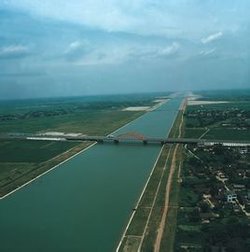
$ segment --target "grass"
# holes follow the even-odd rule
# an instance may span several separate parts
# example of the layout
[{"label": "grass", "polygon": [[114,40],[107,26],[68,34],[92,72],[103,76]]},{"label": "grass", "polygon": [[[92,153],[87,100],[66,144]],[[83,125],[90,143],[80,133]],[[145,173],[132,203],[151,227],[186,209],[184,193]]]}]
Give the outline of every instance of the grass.
[{"label": "grass", "polygon": [[[4,162],[5,163],[12,163],[12,162],[16,163],[21,162],[34,163],[38,163],[46,161],[74,147],[80,143],[70,142],[62,142],[40,141],[16,140],[2,140],[0,143],[0,163]],[[2,169],[0,169],[0,178],[1,176]]]},{"label": "grass", "polygon": [[134,119],[143,114],[143,112],[119,111],[105,110],[103,111],[87,111],[70,114],[51,117],[33,118],[29,118],[24,120],[20,123],[14,120],[14,121],[1,122],[0,127],[0,133],[15,132],[30,133],[52,131],[66,132],[69,133],[74,132],[78,132],[91,135],[95,135],[107,134],[122,126],[128,122]]},{"label": "grass", "polygon": [[201,138],[208,139],[215,139],[232,140],[250,140],[250,130],[242,130],[234,129],[216,128],[212,128],[214,129],[210,129],[207,134],[206,134]]},{"label": "grass", "polygon": [[129,227],[127,231],[126,235],[130,236],[133,235],[137,236],[141,236],[143,235],[144,227],[148,217],[150,210],[150,208],[144,207],[139,207],[136,211],[136,212],[133,219],[137,221],[133,221],[133,222]]},{"label": "grass", "polygon": [[142,114],[144,112],[122,111],[125,108],[131,106],[150,106],[154,105],[153,100],[156,96],[152,94],[138,95],[108,96],[79,97],[71,98],[64,98],[44,99],[0,102],[0,133],[7,132],[23,132],[32,133],[40,131],[53,131],[76,132],[80,132],[90,134],[97,134],[101,133],[105,134],[109,133]]},{"label": "grass", "polygon": [[182,187],[181,190],[180,204],[182,207],[193,206],[191,207],[195,206],[198,201],[198,197],[197,194],[188,188],[184,187]]},{"label": "grass", "polygon": [[204,128],[189,128],[185,130],[184,138],[185,137],[186,138],[200,138],[200,136],[206,132],[206,129]]},{"label": "grass", "polygon": [[[184,230],[182,230],[182,229],[178,227],[176,232],[177,234],[177,236],[175,244],[175,250],[178,251],[180,251],[176,248],[179,248],[184,245],[188,246],[189,247],[196,247],[200,249],[202,248],[201,242],[202,238],[202,232],[200,231],[188,230],[190,231]],[[189,251],[191,250],[186,250]],[[199,250],[202,251],[204,250]],[[192,249],[191,251],[193,251]]]},{"label": "grass", "polygon": [[137,252],[140,245],[141,238],[140,237],[130,236],[126,236],[123,240],[122,244],[121,245],[122,251],[125,252]]},{"label": "grass", "polygon": [[[165,165],[166,169],[164,172],[158,194],[157,193],[156,203],[153,209],[152,213],[142,247],[142,251],[153,251],[154,247],[154,243],[156,239],[157,233],[158,228],[161,220],[164,208],[165,202],[166,186],[168,179],[169,173],[169,169],[168,169],[171,165],[175,146],[171,146],[173,147],[169,150],[170,154],[166,164]],[[166,220],[165,227],[161,243],[160,251],[171,251],[174,241],[177,210],[178,199],[179,193],[179,185],[177,184],[178,178],[177,179],[178,169],[176,169],[173,177],[170,196],[169,203],[169,207]]]},{"label": "grass", "polygon": [[177,227],[181,230],[191,232],[199,232],[200,230],[200,226],[196,225],[180,225]]},{"label": "grass", "polygon": [[32,163],[22,162],[14,163],[16,162],[7,163],[9,162],[5,163],[2,162],[1,164],[0,175],[0,188],[5,186],[8,183],[15,180],[17,177],[21,177],[22,175],[31,171],[36,168],[36,164]]},{"label": "grass", "polygon": [[178,146],[179,150],[177,156],[176,165],[179,169],[176,169],[174,173],[172,183],[169,202],[170,207],[169,208],[164,231],[161,244],[161,251],[173,251],[174,246],[175,236],[177,221],[177,217],[179,206],[180,183],[179,180],[179,170],[180,168],[181,170],[182,162],[182,145]]},{"label": "grass", "polygon": [[159,178],[161,177],[166,161],[167,157],[169,154],[170,149],[165,146],[164,146],[153,173],[142,198],[140,203],[139,204],[140,207],[151,207],[159,182]]},{"label": "grass", "polygon": [[[161,251],[173,251],[174,247],[176,229],[177,221],[177,217],[179,206],[180,183],[180,179],[179,176],[181,169],[182,165],[183,153],[182,155],[183,150],[183,146],[182,145],[178,145],[176,146],[177,150],[175,167],[174,173],[172,178],[172,182],[170,191],[169,200],[169,206],[164,230],[161,243],[160,250]],[[182,132],[179,132],[179,126],[181,123],[183,115],[183,111],[181,111],[178,115],[177,119],[173,128],[173,132],[172,130],[171,133],[173,137],[178,137],[180,133],[181,137],[183,134],[184,124],[182,124],[181,131]]]},{"label": "grass", "polygon": [[187,215],[191,213],[194,209],[193,207],[189,207],[183,208],[183,207],[179,209],[177,218],[177,222],[176,235],[174,247],[175,251],[181,251],[180,248],[184,245],[188,247],[195,247],[201,249],[202,249],[203,239],[203,235],[201,229],[201,225],[198,223],[192,223],[187,217]]},{"label": "grass", "polygon": [[[205,110],[203,109],[212,110],[226,110],[230,108],[234,109],[237,108],[241,110],[249,110],[250,106],[250,105],[249,101],[230,101],[232,102],[218,104],[214,103],[215,104],[210,104],[194,105],[190,105],[188,106],[188,110],[192,111],[193,110],[198,110],[200,109]],[[213,100],[212,98],[211,100]]]}]

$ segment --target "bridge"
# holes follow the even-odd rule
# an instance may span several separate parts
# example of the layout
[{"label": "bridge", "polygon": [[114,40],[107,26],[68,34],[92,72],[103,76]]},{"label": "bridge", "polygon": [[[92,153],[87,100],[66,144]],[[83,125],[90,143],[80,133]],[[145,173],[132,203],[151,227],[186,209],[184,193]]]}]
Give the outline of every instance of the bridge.
[{"label": "bridge", "polygon": [[220,140],[208,139],[186,138],[180,138],[148,137],[136,132],[129,132],[127,133],[118,135],[96,136],[91,136],[79,134],[63,134],[59,136],[58,135],[36,134],[21,134],[23,133],[14,134],[0,135],[0,139],[10,139],[29,140],[33,140],[56,141],[76,141],[80,142],[85,141],[91,141],[101,143],[113,143],[117,144],[122,143],[141,143],[145,145],[150,144],[162,144],[160,145],[169,144],[193,144],[203,146],[215,145],[234,146],[250,146],[250,141],[238,140]]},{"label": "bridge", "polygon": [[146,145],[147,144],[162,144],[160,145],[169,144],[188,144],[205,145],[209,146],[210,145],[217,145],[219,144],[227,146],[250,146],[250,141],[228,140],[211,140],[207,139],[185,138],[165,138],[147,137],[143,138],[145,139],[126,138],[122,138],[118,136],[114,137],[98,136],[88,136],[84,137],[67,137],[66,140],[71,141],[94,141],[100,143],[105,143],[103,142],[119,144],[120,143],[142,143]]}]

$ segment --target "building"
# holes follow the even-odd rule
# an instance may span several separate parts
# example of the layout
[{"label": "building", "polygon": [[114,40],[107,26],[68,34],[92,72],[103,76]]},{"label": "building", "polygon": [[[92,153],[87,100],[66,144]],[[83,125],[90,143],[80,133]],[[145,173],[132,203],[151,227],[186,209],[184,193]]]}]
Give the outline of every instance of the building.
[{"label": "building", "polygon": [[237,199],[237,194],[235,192],[231,191],[230,191],[226,193],[226,199],[228,203],[234,203]]}]

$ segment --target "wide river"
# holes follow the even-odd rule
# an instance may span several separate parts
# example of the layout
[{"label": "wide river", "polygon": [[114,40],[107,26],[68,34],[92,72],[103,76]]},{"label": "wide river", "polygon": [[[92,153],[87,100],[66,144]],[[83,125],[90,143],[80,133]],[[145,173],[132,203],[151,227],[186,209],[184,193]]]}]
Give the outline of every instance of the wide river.
[{"label": "wide river", "polygon": [[[78,251],[85,252],[104,252],[114,251],[136,203],[150,173],[159,153],[161,146],[156,145],[97,144],[76,156],[28,185],[0,201],[0,252],[60,252],[65,251],[73,252]],[[163,137],[167,136],[176,117],[183,98],[178,96],[173,98],[155,110],[144,115],[118,130],[114,134],[120,134],[131,131],[136,131],[148,136]]]}]

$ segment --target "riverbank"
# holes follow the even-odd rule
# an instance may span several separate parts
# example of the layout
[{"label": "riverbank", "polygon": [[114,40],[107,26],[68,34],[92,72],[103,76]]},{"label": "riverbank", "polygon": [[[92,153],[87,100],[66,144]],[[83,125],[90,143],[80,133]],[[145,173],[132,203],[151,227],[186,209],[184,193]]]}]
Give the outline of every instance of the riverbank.
[{"label": "riverbank", "polygon": [[[11,191],[7,193],[0,197],[0,201],[1,200],[9,196],[14,193],[33,182],[39,178],[52,171],[58,167],[59,166],[87,150],[96,144],[97,143],[94,143],[86,142],[82,144],[77,147],[78,148],[73,148],[58,156],[54,158],[47,163],[42,165],[36,172],[30,172],[27,176],[27,173],[25,177],[18,178],[15,182],[16,183],[11,183],[10,185],[6,185],[6,187],[1,188],[2,190]],[[55,165],[48,169],[52,164],[52,162],[59,162],[59,163]],[[26,182],[23,182],[29,179],[29,177],[33,178]],[[82,149],[80,151],[78,147],[81,146]],[[16,189],[11,190],[9,189],[14,188]],[[40,174],[36,176],[35,177],[36,174]]]},{"label": "riverbank", "polygon": [[[142,193],[134,210],[126,227],[120,242],[117,247],[116,251],[130,252],[137,251],[160,251],[160,247],[166,247],[166,241],[161,238],[166,236],[166,232],[169,233],[165,224],[167,219],[169,221],[169,214],[173,215],[172,211],[173,201],[177,202],[173,197],[172,191],[173,187],[176,188],[176,171],[179,171],[181,159],[179,155],[181,151],[182,146],[176,145],[167,146],[163,146]],[[183,118],[183,114],[186,104],[186,100],[180,105],[180,110],[169,135],[171,137],[180,137],[182,133]],[[173,244],[172,238],[171,241],[167,240],[167,244]],[[170,234],[174,237],[174,231]],[[175,215],[177,214],[177,210],[175,210]]]}]

